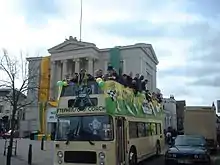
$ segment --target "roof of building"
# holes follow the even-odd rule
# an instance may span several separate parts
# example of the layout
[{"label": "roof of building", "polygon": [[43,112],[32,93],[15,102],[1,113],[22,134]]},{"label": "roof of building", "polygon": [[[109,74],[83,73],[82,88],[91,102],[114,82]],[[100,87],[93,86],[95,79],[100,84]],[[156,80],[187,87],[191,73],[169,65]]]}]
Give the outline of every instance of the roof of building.
[{"label": "roof of building", "polygon": [[[81,49],[90,48],[94,49],[99,52],[108,51],[110,51],[111,48],[107,48],[99,49],[94,43],[78,41],[77,39],[70,36],[69,39],[67,39],[63,42],[49,49],[48,48],[48,52],[52,54],[53,53],[61,52],[66,51],[78,50]],[[141,43],[137,43],[133,45],[119,46],[115,46],[118,48],[122,50],[127,49],[137,48],[141,48],[146,54],[150,54],[149,53],[149,50],[151,55],[152,53],[152,59],[157,65],[159,62],[156,55],[154,50],[151,44]]]},{"label": "roof of building", "polygon": [[42,60],[42,57],[29,57],[25,59],[28,61],[33,61]]}]

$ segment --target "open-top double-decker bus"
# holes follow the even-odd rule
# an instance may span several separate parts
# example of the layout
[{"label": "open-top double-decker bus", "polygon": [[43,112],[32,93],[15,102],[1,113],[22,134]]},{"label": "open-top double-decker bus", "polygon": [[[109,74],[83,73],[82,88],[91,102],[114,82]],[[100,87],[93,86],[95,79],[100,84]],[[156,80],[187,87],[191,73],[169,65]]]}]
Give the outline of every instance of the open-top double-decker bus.
[{"label": "open-top double-decker bus", "polygon": [[119,165],[123,164],[134,165],[150,156],[160,153],[164,143],[162,127],[163,119],[163,111],[162,107],[155,98],[151,98],[151,101],[146,101],[145,94],[140,93],[134,94],[133,90],[122,85],[114,81],[104,81],[98,78],[96,82],[89,82],[85,85],[63,82],[58,82],[62,87],[57,110],[58,124],[55,143],[55,151],[54,164],[71,165],[75,165],[79,164],[84,165]]}]

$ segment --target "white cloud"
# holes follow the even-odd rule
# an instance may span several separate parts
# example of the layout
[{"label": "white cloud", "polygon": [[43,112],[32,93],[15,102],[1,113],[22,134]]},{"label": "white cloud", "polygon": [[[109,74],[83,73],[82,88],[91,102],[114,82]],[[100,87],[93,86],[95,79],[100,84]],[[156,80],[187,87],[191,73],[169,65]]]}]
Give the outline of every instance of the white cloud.
[{"label": "white cloud", "polygon": [[148,17],[151,19],[147,19],[153,23],[157,24],[170,23],[192,23],[199,22],[203,21],[203,18],[201,16],[189,14],[181,12],[178,12],[168,9],[164,11],[160,11],[163,13],[163,16],[161,16],[157,14],[153,14]]},{"label": "white cloud", "polygon": [[[145,20],[155,24],[188,23],[199,22],[203,21],[203,17],[196,15],[191,15],[179,10],[179,3],[183,3],[183,1],[172,1],[172,5],[164,3],[163,8],[157,11],[153,9],[147,0],[144,7],[140,0],[135,1],[131,0],[125,1],[127,2],[113,0],[109,1],[93,0],[94,1],[83,0],[83,31],[82,36],[84,41],[93,42],[99,47],[111,47],[117,45],[133,44],[139,42],[147,42],[152,44],[158,54],[160,63],[157,69],[162,70],[168,68],[174,68],[180,66],[185,66],[187,62],[187,57],[188,51],[193,41],[162,37],[159,39],[146,38],[146,40],[133,39],[129,39],[125,37],[121,37],[113,36],[110,34],[100,32],[96,25],[108,23],[116,21],[137,20]],[[35,56],[37,52],[41,55],[47,55],[47,49],[64,41],[65,37],[71,36],[79,36],[80,1],[70,0],[60,1],[62,0],[56,0],[56,3],[59,7],[59,17],[50,17],[44,25],[35,27],[27,22],[24,15],[21,14],[21,10],[24,10],[21,5],[21,0],[2,0],[0,7],[0,20],[1,24],[0,29],[0,47],[6,48],[14,54],[19,53],[20,49],[30,53],[30,56]],[[159,86],[165,91],[166,95],[173,94],[181,88],[186,87],[187,78],[176,78],[159,79]],[[189,103],[201,103],[204,99],[197,97],[190,98],[187,94],[188,89],[183,91],[178,95],[181,95],[181,99],[185,99],[189,100]],[[162,50],[169,50],[171,53],[163,57]],[[192,92],[193,96],[196,92]],[[174,89],[173,86],[177,86]]]},{"label": "white cloud", "polygon": [[[21,12],[19,0],[14,1],[12,0],[5,1],[1,6],[1,13],[0,18],[1,22],[0,33],[0,46],[5,47],[11,49],[25,49],[29,50],[39,51],[39,48],[48,48],[64,40],[64,38],[70,35],[79,36],[79,29],[80,7],[80,1],[73,1],[69,0],[63,1],[56,1],[60,9],[60,17],[50,18],[47,22],[47,24],[41,27],[34,27],[29,25],[25,20],[24,16],[20,15],[19,12],[20,10]],[[104,23],[119,20],[123,21],[124,20],[135,19],[139,18],[140,14],[145,12],[134,9],[139,9],[140,5],[141,4],[131,0],[126,1],[126,5],[120,1],[113,1],[109,2],[97,0],[91,1],[83,1],[83,33],[82,35],[84,40],[93,41],[99,45],[108,46],[115,42],[111,39],[116,39],[109,34],[100,34],[98,29],[94,26],[99,23]],[[127,39],[117,38],[116,43],[122,43]],[[164,43],[160,44],[158,41],[157,47],[158,46],[164,47]],[[156,17],[164,19],[157,13]],[[170,7],[167,7],[166,10],[170,9]],[[127,44],[127,42],[123,44]]]},{"label": "white cloud", "polygon": [[[29,25],[25,20],[24,16],[19,15],[18,3],[13,4],[11,0],[10,0],[1,5],[2,10],[1,11],[0,19],[1,23],[0,30],[0,47],[3,47],[17,51],[21,49],[31,52],[42,50],[42,48],[46,49],[51,47],[61,42],[70,35],[79,36],[79,17],[80,12],[79,10],[80,6],[79,2],[69,0],[65,1],[59,1],[61,17],[56,18],[50,18],[47,22],[47,24],[41,27],[34,27]],[[116,19],[120,20],[129,19],[129,12],[125,10],[117,10],[113,12],[113,6],[109,6],[105,3],[97,3],[101,1],[94,1],[94,4],[89,3],[85,2],[83,10],[83,31],[82,35],[84,40],[93,41],[99,45],[107,46],[112,45],[113,41],[116,37],[107,36],[99,33],[99,29],[95,29],[94,26],[97,23],[103,23],[116,20]],[[118,38],[116,42],[123,43],[118,40],[124,40]],[[105,10],[104,5],[106,5],[106,9]]]}]

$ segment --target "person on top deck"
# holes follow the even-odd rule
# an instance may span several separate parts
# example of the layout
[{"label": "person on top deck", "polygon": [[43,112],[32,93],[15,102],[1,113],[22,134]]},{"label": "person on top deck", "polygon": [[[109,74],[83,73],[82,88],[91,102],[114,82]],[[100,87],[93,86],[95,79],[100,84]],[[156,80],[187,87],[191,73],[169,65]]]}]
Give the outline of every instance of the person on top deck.
[{"label": "person on top deck", "polygon": [[107,70],[108,72],[104,77],[105,82],[107,80],[113,80],[118,82],[119,78],[118,75],[112,66],[108,66],[108,69]]},{"label": "person on top deck", "polygon": [[146,94],[147,88],[147,84],[148,80],[146,79],[141,82],[141,88],[143,92],[144,90]]},{"label": "person on top deck", "polygon": [[157,93],[158,102],[161,103],[162,103],[163,99],[163,97],[161,93]]},{"label": "person on top deck", "polygon": [[78,79],[79,77],[78,73],[73,73],[70,79],[70,81],[74,83],[78,83]]},{"label": "person on top deck", "polygon": [[142,74],[139,78],[137,84],[138,82],[137,86],[138,84],[138,91],[141,92],[143,91],[142,84],[142,83],[144,80],[144,76]]},{"label": "person on top deck", "polygon": [[103,71],[100,69],[95,72],[95,76],[94,77],[91,75],[86,73],[88,72],[84,69],[81,69],[80,73],[75,73],[70,77],[66,78],[65,82],[66,81],[76,83],[80,85],[89,85],[88,82],[89,81],[96,81],[94,80],[98,78],[102,78],[105,80],[103,81],[111,80],[115,81],[123,85],[126,87],[133,89],[135,95],[137,95],[138,92],[144,92],[145,94],[146,100],[150,101],[148,102],[152,101],[152,97],[153,97],[159,101],[157,102],[162,102],[162,96],[160,93],[154,94],[153,95],[147,90],[147,86],[148,80],[144,80],[144,76],[139,74],[136,74],[136,75],[133,79],[132,75],[133,75],[131,71],[129,74],[130,75],[123,74],[122,76],[118,75],[115,69],[110,65],[107,70],[108,72],[104,77],[103,75]]},{"label": "person on top deck", "polygon": [[131,71],[128,76],[127,74],[127,83],[129,88],[132,88],[133,74]]},{"label": "person on top deck", "polygon": [[87,78],[86,70],[85,69],[81,69],[79,76],[79,83],[82,84],[82,83],[86,84],[87,82],[88,76]]},{"label": "person on top deck", "polygon": [[124,87],[128,87],[128,76],[125,74],[123,74],[122,77],[122,85],[124,85]]},{"label": "person on top deck", "polygon": [[89,81],[94,81],[95,80],[93,76],[89,74],[88,74],[86,69],[81,69],[80,73],[78,77],[78,80],[79,84],[84,84],[85,86],[88,82]]},{"label": "person on top deck", "polygon": [[96,80],[98,78],[103,78],[103,71],[100,69],[95,72],[95,76]]},{"label": "person on top deck", "polygon": [[134,78],[132,81],[132,88],[134,92],[135,97],[136,96],[138,92],[137,82]]}]

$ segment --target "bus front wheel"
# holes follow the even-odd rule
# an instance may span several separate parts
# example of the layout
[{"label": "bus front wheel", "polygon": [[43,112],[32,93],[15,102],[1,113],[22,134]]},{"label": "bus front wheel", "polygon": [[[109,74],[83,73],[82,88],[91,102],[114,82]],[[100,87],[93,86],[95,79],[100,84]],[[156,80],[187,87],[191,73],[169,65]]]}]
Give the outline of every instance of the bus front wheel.
[{"label": "bus front wheel", "polygon": [[137,165],[137,153],[135,147],[132,146],[129,152],[129,165]]}]

